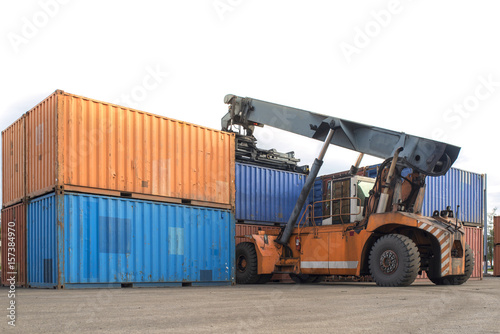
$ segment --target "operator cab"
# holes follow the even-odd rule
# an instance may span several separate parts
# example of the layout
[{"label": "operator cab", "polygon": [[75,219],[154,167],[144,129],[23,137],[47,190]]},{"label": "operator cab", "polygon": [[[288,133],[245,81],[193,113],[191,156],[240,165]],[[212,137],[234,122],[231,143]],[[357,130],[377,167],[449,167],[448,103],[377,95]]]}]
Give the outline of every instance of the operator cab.
[{"label": "operator cab", "polygon": [[369,197],[369,192],[373,189],[376,179],[364,176],[354,175],[356,176],[345,177],[338,179],[327,179],[323,180],[324,196],[323,214],[322,225],[326,225],[352,223],[363,220],[364,208]]}]

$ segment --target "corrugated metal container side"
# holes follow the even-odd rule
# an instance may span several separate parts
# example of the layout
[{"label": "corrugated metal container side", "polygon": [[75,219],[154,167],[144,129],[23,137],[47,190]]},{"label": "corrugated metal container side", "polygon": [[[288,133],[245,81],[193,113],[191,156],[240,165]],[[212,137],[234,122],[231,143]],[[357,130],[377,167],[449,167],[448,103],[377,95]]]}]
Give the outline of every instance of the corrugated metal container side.
[{"label": "corrugated metal container side", "polygon": [[496,245],[494,248],[494,268],[493,275],[498,277],[499,275],[500,277],[500,245]]},{"label": "corrugated metal container side", "polygon": [[422,212],[426,216],[432,216],[433,210],[445,210],[448,205],[452,210],[456,211],[457,205],[461,205],[458,212],[458,218],[467,223],[484,224],[484,197],[483,190],[485,186],[484,181],[484,175],[465,171],[455,168],[451,168],[444,176],[436,177],[427,177],[426,180],[427,185]]},{"label": "corrugated metal container side", "polygon": [[280,229],[279,227],[265,225],[243,224],[236,224],[235,232],[236,238],[236,245],[242,242],[244,242],[248,241],[247,239],[242,236],[257,234],[259,230],[265,231],[269,233],[279,233]]},{"label": "corrugated metal container side", "polygon": [[122,192],[164,197],[168,199],[183,199],[201,202],[192,205],[203,205],[209,203],[228,209],[234,205],[234,171],[235,151],[234,134],[211,129],[131,109],[70,94],[61,91],[57,91],[26,114],[28,197],[37,197],[62,186],[68,191],[77,191],[107,195],[120,196]]},{"label": "corrugated metal container side", "polygon": [[500,244],[500,216],[496,216],[495,218],[494,216],[494,244]]},{"label": "corrugated metal container side", "polygon": [[[473,252],[475,261],[474,269],[470,279],[483,279],[483,272],[482,268],[483,262],[483,228],[465,226],[465,241],[470,247]],[[419,279],[427,279],[427,275],[424,271],[422,274],[417,277]]]},{"label": "corrugated metal container side", "polygon": [[24,115],[2,132],[2,202],[4,208],[20,202],[24,198],[26,193],[25,180],[25,119]]},{"label": "corrugated metal container side", "polygon": [[[25,286],[27,282],[26,267],[27,260],[26,233],[26,205],[21,203],[2,210],[1,213],[1,243],[2,247],[1,252],[1,258],[2,270],[1,281],[3,285],[11,285],[6,279],[10,279],[12,275],[11,272],[15,272],[15,281],[17,286]],[[8,260],[10,253],[15,255],[14,268],[10,268]],[[15,240],[10,239],[9,232],[15,232]],[[10,242],[14,242],[14,252],[9,249],[11,247]],[[15,226],[11,226],[10,222],[15,222]]]},{"label": "corrugated metal container side", "polygon": [[473,252],[475,261],[474,269],[471,278],[481,278],[482,280],[483,274],[483,255],[484,251],[483,242],[483,229],[476,227],[465,227],[465,241],[470,247]]},{"label": "corrugated metal container side", "polygon": [[[27,196],[36,196],[48,192],[54,188],[59,170],[56,153],[57,153],[57,125],[56,120],[57,116],[57,98],[60,92],[56,91],[36,106],[26,113],[26,142],[27,146],[26,151],[26,180],[27,184],[26,188]],[[75,119],[74,122],[80,121]],[[61,122],[61,129],[63,125]]]},{"label": "corrugated metal container side", "polygon": [[[323,200],[323,182],[321,178],[317,178],[309,195],[308,201],[308,205],[311,205],[314,212],[314,217],[321,217],[323,214],[323,204],[321,203],[315,203]],[[322,218],[315,218],[315,225],[318,226],[322,225]]]},{"label": "corrugated metal container side", "polygon": [[[456,211],[457,205],[460,205],[459,214],[459,219],[466,223],[484,226],[484,198],[485,176],[481,174],[465,171],[455,168],[451,168],[444,176],[426,178],[426,184],[427,184],[422,211],[423,215],[431,217],[434,210],[445,210],[448,205],[452,210]],[[358,174],[370,177],[376,177],[379,165],[373,165],[360,168]],[[346,175],[348,171],[327,175],[320,177],[326,180]],[[402,175],[406,176],[411,170],[407,168],[403,170]]]},{"label": "corrugated metal container side", "polygon": [[209,208],[91,195],[66,193],[62,195],[49,194],[32,201],[29,205],[28,212],[29,286],[36,287],[77,288],[82,287],[112,287],[127,283],[137,285],[204,284],[231,284],[234,280],[234,219],[230,211]]},{"label": "corrugated metal container side", "polygon": [[57,213],[61,209],[57,210],[58,198],[55,194],[49,194],[35,200],[28,204],[27,235],[28,257],[28,286],[53,288],[57,286],[60,279],[59,274],[59,265],[58,260],[65,260],[58,257],[58,231],[64,231],[64,227],[57,224],[59,216]]},{"label": "corrugated metal container side", "polygon": [[305,182],[307,175],[297,173],[240,163],[236,163],[236,171],[235,175],[236,191],[235,217],[237,221],[265,222],[278,223],[286,223],[291,214]]}]

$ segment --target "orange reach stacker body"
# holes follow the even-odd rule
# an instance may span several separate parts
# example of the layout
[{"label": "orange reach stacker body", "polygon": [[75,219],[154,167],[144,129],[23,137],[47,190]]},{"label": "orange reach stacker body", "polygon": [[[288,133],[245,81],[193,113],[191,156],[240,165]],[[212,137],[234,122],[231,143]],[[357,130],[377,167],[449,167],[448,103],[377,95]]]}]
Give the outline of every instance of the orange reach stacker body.
[{"label": "orange reach stacker body", "polygon": [[[263,232],[247,237],[249,242],[255,247],[257,259],[257,275],[271,275],[278,272],[295,274],[296,281],[310,282],[319,281],[321,276],[338,275],[353,276],[370,275],[370,253],[376,241],[383,236],[394,235],[404,243],[416,239],[420,247],[429,249],[438,248],[441,255],[439,270],[441,275],[450,276],[460,276],[465,275],[465,253],[462,245],[465,245],[461,231],[452,232],[444,227],[451,221],[441,217],[429,218],[414,214],[394,212],[396,213],[372,214],[367,227],[358,232],[354,230],[355,224],[301,227],[295,228],[287,246],[292,251],[293,256],[283,257],[285,247],[276,243],[279,234],[267,234]],[[420,265],[412,268],[409,263],[400,263],[405,259],[397,259],[397,265],[405,265],[406,273],[401,278],[414,280],[420,269]],[[419,256],[418,246],[409,249],[410,255]],[[241,259],[237,259],[237,271],[242,269],[242,263],[238,263]],[[382,261],[378,256],[375,261]],[[392,269],[385,270],[390,274]],[[443,222],[436,225],[436,221]],[[428,268],[431,273],[433,268]],[[386,267],[390,265],[388,260]]]},{"label": "orange reach stacker body", "polygon": [[[275,273],[288,274],[297,282],[308,283],[320,282],[326,275],[370,275],[379,286],[409,286],[422,271],[426,272],[430,280],[436,284],[461,284],[467,281],[472,272],[474,261],[472,251],[464,241],[465,234],[462,223],[456,218],[451,208],[437,208],[432,217],[421,216],[426,177],[444,176],[458,156],[460,148],[448,144],[293,108],[253,99],[227,95],[225,101],[229,106],[229,112],[222,118],[222,129],[229,132],[235,125],[246,130],[246,136],[237,135],[237,154],[256,163],[263,150],[253,149],[255,140],[253,133],[254,127],[268,125],[322,141],[324,145],[309,174],[289,220],[279,233],[273,234],[261,231],[257,234],[244,236],[248,240],[236,246],[236,283],[266,283]],[[353,176],[365,153],[384,159],[372,188],[360,198],[352,186],[348,197],[326,199],[317,204],[333,206],[333,202],[339,202],[340,211],[330,212],[320,217],[314,217],[314,204],[308,206],[301,217],[299,217],[322,163],[327,149],[330,143],[359,152],[360,156],[352,169]],[[342,201],[350,201],[351,212],[342,212]],[[412,172],[404,177],[402,171],[409,167]],[[272,159],[287,163],[279,154]],[[323,225],[315,226],[321,220]],[[346,220],[346,214],[352,218]]]}]

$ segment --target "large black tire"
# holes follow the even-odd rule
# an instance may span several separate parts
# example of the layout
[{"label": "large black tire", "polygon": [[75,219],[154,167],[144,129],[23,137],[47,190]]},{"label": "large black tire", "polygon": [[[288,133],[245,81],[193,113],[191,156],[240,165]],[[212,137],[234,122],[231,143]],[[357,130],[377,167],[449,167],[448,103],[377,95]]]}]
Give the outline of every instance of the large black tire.
[{"label": "large black tire", "polygon": [[371,250],[369,257],[369,266],[371,275],[374,281],[380,286],[393,287],[404,286],[408,286],[413,283],[417,276],[420,269],[420,254],[416,245],[411,239],[403,235],[395,234],[390,234],[381,237],[376,241]]},{"label": "large black tire", "polygon": [[319,283],[323,281],[325,276],[321,275],[317,275],[299,274],[290,274],[290,277],[295,283],[300,284],[310,284]]},{"label": "large black tire", "polygon": [[440,277],[439,278],[433,277],[432,273],[428,273],[428,277],[434,284],[439,285],[459,285],[463,284],[468,281],[473,271],[475,261],[473,253],[468,244],[465,244],[465,271],[464,275],[459,275]]},{"label": "large black tire", "polygon": [[260,274],[259,280],[258,278],[257,284],[263,284],[268,283],[271,279],[273,275],[271,274],[262,274],[261,276]]},{"label": "large black tire", "polygon": [[248,242],[244,242],[236,245],[236,283],[241,284],[254,284],[258,282],[260,278],[260,275],[258,275],[257,262],[257,256],[254,244]]}]

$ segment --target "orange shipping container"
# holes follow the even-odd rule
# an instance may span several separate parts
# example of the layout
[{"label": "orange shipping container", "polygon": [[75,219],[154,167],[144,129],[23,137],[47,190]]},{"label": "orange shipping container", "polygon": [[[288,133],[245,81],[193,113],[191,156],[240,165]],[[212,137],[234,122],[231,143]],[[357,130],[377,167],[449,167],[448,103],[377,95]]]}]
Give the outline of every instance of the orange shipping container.
[{"label": "orange shipping container", "polygon": [[[2,247],[1,254],[1,260],[2,270],[1,281],[3,285],[10,285],[9,279],[13,276],[15,277],[15,284],[18,286],[27,286],[27,277],[26,266],[27,262],[26,229],[26,204],[20,202],[20,204],[1,210],[1,243]],[[9,258],[14,260],[9,262]],[[11,234],[9,237],[9,231]]]},{"label": "orange shipping container", "polygon": [[274,233],[278,233],[281,229],[278,227],[266,225],[261,225],[241,224],[236,224],[235,232],[236,240],[236,245],[242,242],[248,241],[243,237],[247,235],[257,234],[259,230],[259,229],[263,231]]},{"label": "orange shipping container", "polygon": [[465,242],[469,245],[473,252],[475,261],[474,268],[471,278],[482,279],[483,275],[483,255],[484,251],[483,244],[483,229],[476,227],[465,227]]},{"label": "orange shipping container", "polygon": [[495,218],[494,216],[494,243],[495,245],[500,244],[500,216],[496,216]]},{"label": "orange shipping container", "polygon": [[234,206],[234,171],[235,151],[234,134],[219,131],[71,94],[58,90],[35,107],[26,114],[27,158],[27,197],[35,197],[56,189],[175,202],[214,206],[231,210]]},{"label": "orange shipping container", "polygon": [[20,202],[25,195],[25,119],[24,115],[2,132],[2,202],[4,208]]}]

